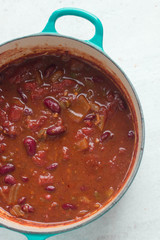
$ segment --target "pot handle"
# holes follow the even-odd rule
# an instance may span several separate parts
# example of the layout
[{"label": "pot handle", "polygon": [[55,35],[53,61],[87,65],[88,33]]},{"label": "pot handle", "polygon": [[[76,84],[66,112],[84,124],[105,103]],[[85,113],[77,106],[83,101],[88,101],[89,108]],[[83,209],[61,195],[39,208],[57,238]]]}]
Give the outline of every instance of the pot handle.
[{"label": "pot handle", "polygon": [[[22,234],[29,240],[48,240],[46,239],[56,235],[58,234],[39,234],[25,233],[20,233]],[[2,227],[3,229],[4,227],[0,225],[0,229]],[[15,232],[17,232],[16,230]]]},{"label": "pot handle", "polygon": [[56,235],[54,234],[35,234],[27,233],[23,233],[27,238],[29,240],[45,240],[50,237]]},{"label": "pot handle", "polygon": [[95,35],[89,40],[85,40],[85,42],[96,45],[96,47],[97,47],[103,50],[103,27],[101,21],[94,15],[84,10],[75,8],[62,8],[53,12],[48,21],[45,27],[42,32],[45,33],[54,33],[60,35],[56,30],[55,25],[57,19],[63,16],[70,15],[81,17],[90,21],[95,27]]}]

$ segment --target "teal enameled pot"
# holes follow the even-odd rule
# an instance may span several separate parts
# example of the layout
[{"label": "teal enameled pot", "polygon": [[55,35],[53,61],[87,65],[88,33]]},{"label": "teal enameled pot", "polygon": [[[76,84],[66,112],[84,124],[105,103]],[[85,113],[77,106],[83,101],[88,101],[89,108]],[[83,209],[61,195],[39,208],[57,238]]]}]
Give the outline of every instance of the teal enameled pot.
[{"label": "teal enameled pot", "polygon": [[[129,102],[131,107],[132,113],[134,116],[137,133],[137,135],[132,169],[128,173],[128,175],[124,184],[116,196],[109,203],[105,205],[97,212],[90,216],[79,221],[63,224],[56,225],[44,223],[38,223],[30,222],[26,220],[18,219],[10,215],[1,209],[0,212],[0,223],[1,227],[6,227],[15,231],[20,232],[26,236],[30,240],[35,240],[37,239],[44,240],[51,236],[80,227],[89,223],[101,216],[114,206],[124,194],[132,182],[136,174],[140,164],[144,146],[144,121],[141,106],[135,91],[131,83],[125,74],[107,55],[104,51],[102,43],[103,41],[103,29],[101,21],[95,16],[83,10],[72,8],[64,8],[53,12],[47,24],[42,32],[40,33],[13,40],[9,42],[5,43],[0,46],[0,68],[12,61],[33,54],[45,54],[56,51],[64,52],[67,51],[73,55],[81,57],[86,60],[94,63],[104,71],[113,75],[116,83],[125,95]],[[81,41],[74,38],[61,35],[55,30],[55,23],[58,18],[66,15],[72,15],[81,17],[90,21],[95,26],[95,34],[92,39],[85,41]]]}]

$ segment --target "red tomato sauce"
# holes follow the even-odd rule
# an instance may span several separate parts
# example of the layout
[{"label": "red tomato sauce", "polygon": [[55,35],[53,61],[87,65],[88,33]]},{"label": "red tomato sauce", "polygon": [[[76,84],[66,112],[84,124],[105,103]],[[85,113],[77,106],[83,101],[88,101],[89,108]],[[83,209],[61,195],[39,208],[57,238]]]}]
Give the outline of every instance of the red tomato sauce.
[{"label": "red tomato sauce", "polygon": [[38,222],[49,222],[56,223],[83,219],[99,209],[114,197],[123,185],[131,165],[135,142],[134,120],[128,104],[120,90],[116,87],[108,76],[88,63],[69,55],[61,55],[57,56],[49,55],[22,59],[9,65],[0,72],[0,206],[15,217]]}]

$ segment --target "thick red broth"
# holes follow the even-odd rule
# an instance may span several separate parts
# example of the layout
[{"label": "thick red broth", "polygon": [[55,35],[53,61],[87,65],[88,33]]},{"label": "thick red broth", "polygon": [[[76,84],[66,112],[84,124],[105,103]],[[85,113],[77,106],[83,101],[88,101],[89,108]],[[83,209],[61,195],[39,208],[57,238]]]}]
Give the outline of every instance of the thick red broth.
[{"label": "thick red broth", "polygon": [[97,211],[114,197],[122,187],[133,160],[135,141],[135,134],[133,117],[128,104],[123,95],[106,74],[78,58],[66,54],[56,56],[51,55],[32,57],[12,63],[0,72],[0,207],[15,217],[40,222],[50,222],[54,223],[79,220]]}]

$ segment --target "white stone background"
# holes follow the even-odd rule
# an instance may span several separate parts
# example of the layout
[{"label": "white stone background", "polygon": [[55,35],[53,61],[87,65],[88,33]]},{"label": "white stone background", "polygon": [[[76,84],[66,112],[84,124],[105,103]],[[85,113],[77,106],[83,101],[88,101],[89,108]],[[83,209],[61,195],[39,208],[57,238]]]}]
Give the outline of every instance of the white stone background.
[{"label": "white stone background", "polygon": [[[51,238],[57,240],[143,240],[160,240],[160,1],[156,0],[76,0],[0,0],[0,44],[6,41],[19,37],[39,32],[43,29],[51,13],[55,10],[62,7],[78,7],[89,11],[100,18],[104,27],[104,49],[109,56],[124,70],[132,82],[139,96],[144,112],[146,131],[146,140],[145,149],[141,165],[137,175],[132,185],[125,195],[115,207],[102,217],[96,221],[80,229],[58,235]],[[92,25],[87,22],[81,21],[77,18],[65,20],[61,18],[57,23],[57,28],[63,33],[78,37],[84,39],[91,37],[94,32]],[[25,240],[24,236],[5,229],[0,229],[0,240]]]}]

